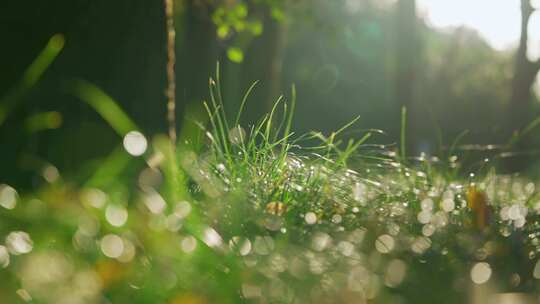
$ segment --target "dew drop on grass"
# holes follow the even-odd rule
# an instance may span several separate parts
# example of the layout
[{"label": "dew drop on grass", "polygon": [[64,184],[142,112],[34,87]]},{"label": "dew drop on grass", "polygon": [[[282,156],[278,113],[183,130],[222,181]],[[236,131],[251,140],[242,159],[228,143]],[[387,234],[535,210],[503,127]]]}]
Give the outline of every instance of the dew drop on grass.
[{"label": "dew drop on grass", "polygon": [[540,279],[540,260],[538,260],[535,265],[533,272],[533,277],[536,279]]},{"label": "dew drop on grass", "polygon": [[193,236],[189,235],[189,236],[184,237],[181,241],[180,245],[182,250],[186,253],[191,253],[195,250],[197,245],[197,241]]},{"label": "dew drop on grass", "polygon": [[443,211],[448,212],[450,212],[454,210],[455,208],[455,203],[453,199],[451,198],[445,198],[441,203],[441,207]]},{"label": "dew drop on grass", "polygon": [[126,151],[133,156],[138,156],[143,155],[147,148],[147,141],[144,135],[141,133],[137,131],[129,131],[124,137],[123,141],[123,145]]},{"label": "dew drop on grass", "polygon": [[269,261],[269,265],[273,272],[279,273],[284,272],[287,268],[288,264],[287,260],[283,255],[279,254],[274,254],[270,257]]},{"label": "dew drop on grass", "polygon": [[394,202],[391,207],[390,210],[390,216],[395,217],[401,216],[405,213],[407,204],[403,204],[399,202]]},{"label": "dew drop on grass", "polygon": [[395,241],[393,237],[387,234],[386,234],[379,236],[375,242],[375,247],[377,251],[381,253],[386,254],[390,252],[394,249],[395,243]]},{"label": "dew drop on grass", "polygon": [[306,222],[308,225],[312,225],[316,223],[317,221],[317,215],[313,212],[309,212],[305,214],[304,218]]},{"label": "dew drop on grass", "polygon": [[165,201],[159,193],[152,189],[149,189],[144,199],[145,204],[150,212],[154,214],[161,214],[164,210],[166,207],[166,203]]},{"label": "dew drop on grass", "polygon": [[509,220],[509,208],[508,206],[504,206],[499,212],[500,218],[504,221]]},{"label": "dew drop on grass", "polygon": [[452,190],[448,189],[449,190],[444,191],[442,196],[443,200],[446,199],[454,199],[455,194]]},{"label": "dew drop on grass", "polygon": [[0,187],[0,206],[1,206],[6,209],[10,210],[15,208],[17,201],[18,195],[16,190],[10,186],[5,184],[1,184]]},{"label": "dew drop on grass", "polygon": [[210,227],[204,230],[203,239],[204,243],[210,247],[217,247],[221,246],[222,242],[222,238],[221,237],[216,230]]},{"label": "dew drop on grass", "polygon": [[352,255],[354,251],[354,246],[351,242],[345,241],[340,241],[338,244],[337,248],[342,255],[348,257]]},{"label": "dew drop on grass", "polygon": [[430,211],[420,211],[417,216],[417,220],[422,224],[426,224],[430,222],[431,221],[432,215]]},{"label": "dew drop on grass", "polygon": [[182,228],[183,224],[183,223],[182,219],[177,216],[175,213],[168,215],[166,219],[166,224],[167,230],[171,231],[172,232],[177,232]]},{"label": "dew drop on grass", "polygon": [[232,128],[229,132],[229,140],[230,140],[232,144],[238,145],[242,143],[246,138],[246,133],[244,129],[239,125],[237,126]]},{"label": "dew drop on grass", "polygon": [[483,284],[487,282],[490,278],[492,274],[492,270],[489,264],[485,262],[480,262],[475,264],[472,268],[470,273],[471,279],[475,284]]},{"label": "dew drop on grass", "polygon": [[522,216],[520,217],[513,222],[515,228],[521,228],[525,225],[526,221],[525,217]]},{"label": "dew drop on grass", "polygon": [[117,258],[119,262],[126,263],[131,262],[135,256],[136,255],[136,251],[135,247],[131,241],[126,239],[123,239],[123,248],[124,248],[121,255]]},{"label": "dew drop on grass", "polygon": [[225,172],[226,168],[224,164],[220,163],[221,164],[217,164],[216,167],[217,170],[222,173]]},{"label": "dew drop on grass", "polygon": [[301,185],[294,183],[290,185],[292,186],[291,187],[295,190],[300,192],[304,190],[304,189]]},{"label": "dew drop on grass", "polygon": [[407,266],[402,260],[398,259],[393,259],[395,260],[390,261],[386,270],[385,277],[385,285],[389,287],[396,287],[401,284],[404,279],[406,274]]},{"label": "dew drop on grass", "polygon": [[509,208],[508,213],[508,218],[512,220],[516,220],[521,217],[520,210],[520,206],[516,204],[514,204]]},{"label": "dew drop on grass", "polygon": [[15,231],[8,234],[5,241],[8,249],[11,254],[16,255],[25,254],[30,252],[33,248],[33,242],[27,232],[19,231]]},{"label": "dew drop on grass", "polygon": [[400,230],[400,226],[398,224],[394,223],[389,223],[387,227],[387,230],[389,234],[393,236],[397,236],[399,234]]},{"label": "dew drop on grass", "polygon": [[475,258],[480,261],[481,261],[485,260],[488,256],[488,254],[487,250],[483,247],[479,248],[478,249],[474,254]]},{"label": "dew drop on grass", "polygon": [[441,228],[447,225],[448,223],[448,217],[446,213],[442,211],[439,211],[435,213],[432,218],[431,221],[436,227]]},{"label": "dew drop on grass", "polygon": [[254,251],[256,254],[263,255],[268,255],[274,248],[274,241],[271,237],[267,236],[262,237],[260,236],[256,236],[255,239],[253,246],[254,247]]},{"label": "dew drop on grass", "polygon": [[534,193],[535,189],[535,184],[531,182],[530,182],[526,184],[525,189],[524,189],[527,195],[532,195]]},{"label": "dew drop on grass", "polygon": [[432,199],[428,198],[427,198],[421,201],[421,208],[424,212],[425,211],[431,212],[433,209],[434,203]]},{"label": "dew drop on grass", "polygon": [[238,236],[233,236],[229,242],[229,247],[232,251],[236,252],[242,256],[246,256],[247,255],[251,252],[252,246],[251,242],[249,239]]},{"label": "dew drop on grass", "polygon": [[126,209],[122,206],[113,204],[109,204],[106,209],[105,214],[106,219],[112,226],[119,227],[123,226],[126,222],[128,218],[128,213]]},{"label": "dew drop on grass", "polygon": [[338,214],[336,214],[332,216],[332,222],[336,224],[342,223],[341,222],[342,220],[342,216]]},{"label": "dew drop on grass", "polygon": [[365,184],[361,183],[356,183],[353,187],[353,199],[361,203],[365,203],[367,188]]},{"label": "dew drop on grass", "polygon": [[276,231],[280,230],[283,224],[283,220],[281,217],[274,215],[270,215],[266,217],[265,216],[264,223],[265,228],[271,231]]},{"label": "dew drop on grass", "polygon": [[124,243],[122,238],[117,235],[113,234],[107,234],[101,239],[100,246],[101,250],[105,256],[109,257],[110,258],[117,258],[121,256],[124,250]]},{"label": "dew drop on grass", "polygon": [[107,196],[104,192],[99,189],[93,188],[89,188],[82,191],[81,194],[80,198],[83,204],[96,208],[100,209],[101,208],[105,205],[107,200]]},{"label": "dew drop on grass", "polygon": [[10,264],[10,256],[8,250],[5,246],[1,245],[0,246],[0,267],[5,268]]},{"label": "dew drop on grass", "polygon": [[510,276],[509,281],[510,286],[514,288],[519,286],[521,282],[521,276],[519,274],[515,273],[514,273]]},{"label": "dew drop on grass", "polygon": [[411,245],[411,249],[414,253],[418,254],[422,254],[426,251],[431,247],[431,241],[429,238],[420,236],[416,238]]},{"label": "dew drop on grass", "polygon": [[422,230],[422,234],[427,237],[430,237],[434,233],[436,229],[434,225],[430,224],[427,224],[423,226]]},{"label": "dew drop on grass", "polygon": [[504,226],[500,228],[500,232],[502,236],[507,237],[511,235],[511,230],[508,226]]},{"label": "dew drop on grass", "polygon": [[27,290],[23,289],[18,289],[16,292],[17,295],[25,302],[30,302],[32,301],[32,297],[31,296],[28,292]]},{"label": "dew drop on grass", "polygon": [[353,243],[358,244],[362,243],[366,235],[367,231],[367,229],[362,227],[363,228],[358,228],[352,231],[349,236],[349,240]]},{"label": "dew drop on grass", "polygon": [[42,175],[45,180],[50,183],[55,183],[53,182],[57,181],[60,176],[58,169],[54,166],[50,165],[48,165],[44,167],[42,171]]},{"label": "dew drop on grass", "polygon": [[247,299],[251,299],[258,298],[262,296],[262,290],[259,286],[251,284],[243,283],[241,288],[243,297]]},{"label": "dew drop on grass", "polygon": [[309,268],[311,272],[312,273],[318,275],[323,273],[326,269],[325,261],[322,257],[318,257],[318,256],[309,260]]},{"label": "dew drop on grass", "polygon": [[365,267],[361,266],[357,266],[352,268],[348,276],[347,286],[350,291],[364,293],[367,286],[369,282],[371,275]]},{"label": "dew drop on grass", "polygon": [[332,238],[326,233],[322,232],[318,232],[313,235],[312,240],[312,246],[313,250],[318,251],[322,251],[329,247],[330,246],[332,242]]},{"label": "dew drop on grass", "polygon": [[182,219],[188,216],[190,213],[192,209],[192,208],[189,202],[185,201],[181,201],[177,203],[174,209],[174,213],[180,218]]},{"label": "dew drop on grass", "polygon": [[[161,183],[162,183],[163,179],[161,172],[153,167],[148,167],[150,168],[145,168],[139,175],[138,179],[138,183],[141,188],[158,188]],[[147,162],[150,163],[150,161]]]}]

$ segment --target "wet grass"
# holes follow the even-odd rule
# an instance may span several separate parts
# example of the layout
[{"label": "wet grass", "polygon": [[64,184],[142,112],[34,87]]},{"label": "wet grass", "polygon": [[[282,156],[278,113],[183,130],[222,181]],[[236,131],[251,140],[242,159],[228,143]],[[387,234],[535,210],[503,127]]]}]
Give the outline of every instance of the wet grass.
[{"label": "wet grass", "polygon": [[[234,119],[225,114],[219,77],[209,80],[210,100],[203,105],[189,107],[175,146],[165,135],[143,140],[148,149],[140,156],[131,155],[120,145],[93,170],[94,174],[80,182],[66,181],[50,164],[41,173],[42,183],[33,193],[19,193],[7,184],[0,187],[0,232],[5,241],[0,247],[1,300],[7,303],[29,302],[42,303],[431,303],[464,303],[480,288],[489,288],[495,293],[510,292],[537,293],[540,266],[536,266],[540,232],[538,184],[522,176],[498,174],[495,166],[485,159],[466,167],[454,143],[445,155],[409,157],[405,150],[406,111],[403,111],[400,149],[370,144],[369,139],[381,131],[369,130],[349,140],[347,136],[359,117],[333,133],[294,134],[292,126],[296,95],[294,86],[287,98],[279,98],[271,111],[252,126],[240,126],[242,111],[256,85],[249,88]],[[123,137],[138,128],[106,93],[86,82],[75,82],[69,90],[93,108]]]}]

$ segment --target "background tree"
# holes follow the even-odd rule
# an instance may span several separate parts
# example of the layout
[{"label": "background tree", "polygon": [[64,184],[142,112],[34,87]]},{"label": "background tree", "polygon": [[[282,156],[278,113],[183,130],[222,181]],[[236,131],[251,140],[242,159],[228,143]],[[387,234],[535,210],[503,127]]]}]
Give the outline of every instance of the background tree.
[{"label": "background tree", "polygon": [[[175,0],[177,40],[177,117],[180,126],[186,106],[208,99],[208,79],[214,72],[216,61],[221,63],[222,86],[227,110],[232,113],[236,110],[243,92],[254,80],[261,80],[247,106],[242,126],[259,119],[260,115],[279,94],[286,93],[293,82],[297,85],[298,99],[294,130],[297,134],[313,130],[331,132],[360,114],[357,129],[377,128],[386,132],[371,139],[373,143],[392,144],[399,141],[399,108],[405,104],[409,109],[409,128],[410,157],[422,151],[432,154],[442,145],[451,143],[462,130],[471,130],[464,143],[486,144],[508,142],[507,122],[513,117],[515,130],[529,121],[534,105],[530,89],[537,67],[526,59],[526,30],[517,54],[495,51],[480,35],[469,29],[442,30],[428,26],[416,12],[416,3],[412,0],[387,1],[379,0],[321,0],[303,1],[281,0]],[[166,54],[162,2],[139,0],[52,1],[27,7],[24,3],[4,1],[0,5],[1,35],[8,41],[1,50],[0,94],[9,91],[53,34],[63,33],[66,46],[33,90],[7,118],[0,132],[1,144],[11,148],[0,150],[0,167],[5,178],[15,185],[31,183],[31,169],[20,171],[22,159],[28,156],[48,160],[67,176],[87,162],[89,170],[110,152],[110,146],[118,143],[118,137],[95,111],[66,91],[64,85],[68,80],[83,79],[95,84],[114,99],[148,136],[167,131],[165,108],[157,105],[164,95]],[[21,128],[29,116],[54,110],[62,116],[62,124],[57,129],[30,133]],[[531,6],[523,6],[529,11],[523,17],[526,26],[531,13]],[[100,133],[100,145],[95,145],[90,139]],[[67,146],[62,144],[67,141],[74,144]]]},{"label": "background tree", "polygon": [[518,49],[515,58],[514,76],[512,84],[512,89],[510,103],[510,127],[514,131],[522,127],[528,122],[530,106],[533,98],[532,91],[532,87],[540,68],[540,59],[532,61],[527,58],[529,38],[528,32],[529,30],[529,20],[535,9],[532,5],[530,0],[521,0],[521,10],[522,14],[521,21],[521,35]]},{"label": "background tree", "polygon": [[531,0],[521,0],[521,33],[519,45],[515,57],[514,70],[514,74],[508,112],[508,129],[517,140],[512,147],[513,150],[523,150],[526,154],[511,158],[507,162],[507,168],[513,171],[520,170],[530,165],[530,158],[526,155],[532,147],[533,142],[529,134],[519,134],[534,116],[530,115],[533,113],[532,108],[534,96],[532,93],[532,88],[540,68],[540,59],[532,61],[528,58],[529,28],[529,23],[531,16],[535,10]]}]

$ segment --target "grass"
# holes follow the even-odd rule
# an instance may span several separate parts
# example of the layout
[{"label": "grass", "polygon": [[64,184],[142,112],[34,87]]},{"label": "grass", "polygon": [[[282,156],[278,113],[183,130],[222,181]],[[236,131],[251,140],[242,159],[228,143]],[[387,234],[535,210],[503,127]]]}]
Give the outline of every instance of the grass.
[{"label": "grass", "polygon": [[[1,280],[0,299],[5,302],[64,303],[322,303],[464,303],[478,289],[488,285],[497,292],[521,292],[537,294],[540,269],[536,264],[540,241],[538,184],[517,175],[499,175],[494,167],[484,162],[472,172],[461,167],[461,159],[454,152],[460,139],[456,139],[447,156],[410,158],[405,151],[406,110],[402,110],[402,134],[399,152],[367,144],[376,131],[368,131],[354,139],[345,140],[343,135],[361,118],[357,118],[332,133],[294,134],[292,125],[297,93],[293,85],[289,97],[280,97],[270,112],[253,125],[244,128],[238,124],[255,82],[247,91],[233,120],[225,114],[218,69],[215,80],[209,80],[210,100],[202,107],[194,106],[189,109],[175,148],[165,136],[152,137],[148,151],[140,158],[129,156],[121,147],[114,149],[87,180],[77,184],[51,178],[33,193],[18,194],[13,188],[2,184],[0,191],[0,233],[5,237],[5,247],[0,247]],[[72,91],[93,108],[122,136],[137,127],[112,98],[90,84],[79,82]],[[305,146],[315,139],[319,144]]]},{"label": "grass", "polygon": [[25,71],[22,77],[10,91],[5,95],[0,97],[0,126],[2,126],[8,116],[19,104],[22,100],[40,79],[43,74],[60,53],[64,46],[65,41],[63,36],[61,34],[57,34],[52,36],[45,47]]}]

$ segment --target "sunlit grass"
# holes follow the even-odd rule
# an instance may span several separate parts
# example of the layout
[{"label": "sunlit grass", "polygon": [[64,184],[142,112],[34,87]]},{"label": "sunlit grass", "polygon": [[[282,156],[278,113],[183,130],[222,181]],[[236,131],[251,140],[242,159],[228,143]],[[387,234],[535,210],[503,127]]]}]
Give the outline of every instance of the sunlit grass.
[{"label": "sunlit grass", "polygon": [[215,79],[209,81],[210,101],[189,109],[175,147],[166,136],[147,137],[110,97],[89,83],[77,83],[73,92],[95,109],[119,135],[118,144],[86,180],[78,184],[58,178],[44,178],[41,186],[32,193],[19,193],[8,185],[0,185],[0,232],[4,240],[0,248],[0,276],[4,282],[0,294],[8,303],[33,300],[40,303],[235,303],[397,303],[465,302],[476,288],[489,286],[496,294],[509,291],[537,294],[540,268],[537,263],[540,241],[538,184],[518,175],[500,175],[490,162],[482,159],[479,165],[467,169],[456,149],[459,137],[447,151],[447,155],[410,157],[405,150],[406,111],[403,111],[400,149],[370,145],[369,140],[379,132],[371,129],[350,140],[345,135],[361,117],[328,134],[317,132],[295,135],[293,126],[296,95],[294,86],[289,94],[277,100],[272,110],[251,126],[240,126],[242,111],[256,85],[251,86],[242,100],[239,112],[232,118],[225,114],[218,69]]}]

